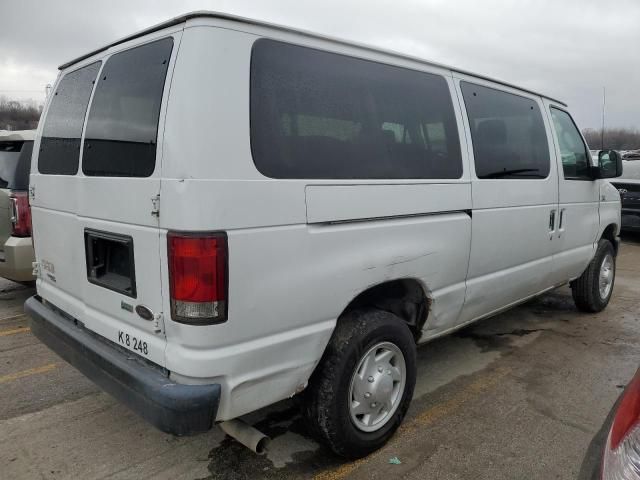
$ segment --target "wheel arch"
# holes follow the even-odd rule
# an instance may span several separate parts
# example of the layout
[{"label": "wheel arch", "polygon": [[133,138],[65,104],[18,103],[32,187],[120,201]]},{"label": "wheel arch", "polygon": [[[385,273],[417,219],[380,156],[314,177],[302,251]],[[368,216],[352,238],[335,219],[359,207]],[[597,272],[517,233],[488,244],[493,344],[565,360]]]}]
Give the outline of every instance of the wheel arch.
[{"label": "wheel arch", "polygon": [[614,223],[609,223],[603,231],[599,239],[606,239],[610,241],[614,247],[614,251],[616,255],[618,254],[619,242],[618,233],[619,235],[619,226]]},{"label": "wheel arch", "polygon": [[424,325],[428,317],[432,300],[429,290],[423,282],[415,278],[399,278],[382,282],[368,287],[356,295],[342,311],[338,319],[338,323],[344,314],[354,309],[373,308],[389,312],[404,320],[409,327],[416,341],[419,339]]}]

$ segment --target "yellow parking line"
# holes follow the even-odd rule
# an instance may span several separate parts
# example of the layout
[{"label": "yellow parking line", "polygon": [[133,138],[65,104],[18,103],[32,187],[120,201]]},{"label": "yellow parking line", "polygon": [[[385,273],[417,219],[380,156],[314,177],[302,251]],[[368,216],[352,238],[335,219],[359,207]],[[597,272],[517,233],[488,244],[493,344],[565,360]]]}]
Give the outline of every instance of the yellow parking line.
[{"label": "yellow parking line", "polygon": [[0,331],[0,337],[1,337],[18,334],[23,333],[30,332],[30,327],[18,327],[17,328],[8,330]]},{"label": "yellow parking line", "polygon": [[313,480],[336,480],[344,478],[351,474],[355,469],[364,464],[369,462],[369,460],[376,454],[368,456],[362,459],[357,460],[353,462],[345,464],[333,470],[326,471],[316,475],[313,478]]},{"label": "yellow parking line", "polygon": [[18,334],[22,333],[26,333],[31,331],[30,327],[24,326],[22,327],[18,327],[14,329],[4,330],[0,330],[0,337]]},{"label": "yellow parking line", "polygon": [[58,364],[53,363],[42,366],[30,369],[2,376],[0,376],[0,384],[6,383],[12,381],[29,376],[37,374],[45,373],[57,368]]},{"label": "yellow parking line", "polygon": [[28,316],[24,313],[20,314],[2,318],[0,318],[0,322],[17,319],[23,317],[27,318],[26,317]]},{"label": "yellow parking line", "polygon": [[464,389],[447,401],[437,405],[419,415],[403,428],[401,426],[401,431],[406,430],[412,430],[416,428],[425,426],[447,416],[457,410],[465,403],[474,397],[488,390],[494,386],[505,376],[512,370],[507,367],[501,367],[492,372],[491,374],[480,378],[470,384]]},{"label": "yellow parking line", "polygon": [[[424,427],[448,416],[458,410],[467,402],[473,398],[495,386],[498,382],[510,372],[510,368],[505,367],[497,369],[473,382],[446,401],[436,405],[418,415],[406,424],[401,426],[395,437],[390,443],[393,443],[404,435],[414,431],[418,428]],[[366,464],[384,454],[381,450],[369,456],[343,465],[335,469],[322,472],[314,476],[314,480],[337,480],[342,479],[348,476],[355,470],[362,465]]]}]

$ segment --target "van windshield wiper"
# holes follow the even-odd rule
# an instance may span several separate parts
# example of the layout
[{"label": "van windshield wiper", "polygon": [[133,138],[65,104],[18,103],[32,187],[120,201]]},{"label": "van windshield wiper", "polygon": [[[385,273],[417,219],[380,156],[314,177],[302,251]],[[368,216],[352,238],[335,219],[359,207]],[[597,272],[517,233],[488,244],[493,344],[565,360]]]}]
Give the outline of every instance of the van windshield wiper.
[{"label": "van windshield wiper", "polygon": [[538,175],[522,175],[525,176],[531,176],[541,178],[545,178],[539,173],[539,169],[529,168],[524,168],[522,169],[516,169],[506,170],[508,169],[492,172],[484,175],[480,178],[500,178],[505,176],[514,175],[530,174],[534,172]]}]

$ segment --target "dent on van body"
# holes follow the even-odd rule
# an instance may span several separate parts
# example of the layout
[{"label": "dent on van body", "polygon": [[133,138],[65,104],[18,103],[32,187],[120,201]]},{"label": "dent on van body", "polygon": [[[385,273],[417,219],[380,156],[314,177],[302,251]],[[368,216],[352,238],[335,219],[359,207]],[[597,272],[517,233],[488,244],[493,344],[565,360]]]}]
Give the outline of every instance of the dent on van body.
[{"label": "dent on van body", "polygon": [[[455,323],[464,300],[464,279],[468,261],[461,251],[468,251],[470,239],[470,217],[463,213],[348,223],[309,225],[305,224],[270,228],[253,228],[228,231],[230,251],[229,318],[226,323],[197,329],[172,322],[166,322],[167,343],[167,369],[185,376],[207,378],[225,378],[230,402],[221,402],[221,415],[230,418],[264,405],[264,395],[252,395],[246,392],[267,391],[279,396],[275,401],[292,394],[305,383],[323,352],[337,319],[354,297],[371,286],[399,278],[416,278],[429,289],[435,298],[429,320],[444,327]],[[287,389],[282,389],[283,372],[289,372]]]},{"label": "dent on van body", "polygon": [[[272,180],[258,173],[250,148],[249,72],[247,68],[255,35],[220,28],[198,27],[185,29],[173,77],[164,136],[161,229],[227,230],[229,246],[229,319],[225,324],[195,328],[167,321],[167,368],[185,380],[215,379],[224,385],[219,419],[232,418],[297,392],[305,383],[321,357],[338,317],[354,298],[367,289],[392,279],[415,278],[433,298],[427,325],[435,332],[455,326],[464,300],[468,255],[471,239],[471,219],[465,211],[471,210],[471,193],[465,157],[463,179],[446,181],[404,180]],[[456,107],[457,126],[462,131],[462,120]],[[203,98],[193,95],[193,91],[209,91]],[[166,262],[165,252],[161,249],[161,264]],[[204,54],[212,61],[201,62]],[[171,307],[165,299],[165,312]]]}]

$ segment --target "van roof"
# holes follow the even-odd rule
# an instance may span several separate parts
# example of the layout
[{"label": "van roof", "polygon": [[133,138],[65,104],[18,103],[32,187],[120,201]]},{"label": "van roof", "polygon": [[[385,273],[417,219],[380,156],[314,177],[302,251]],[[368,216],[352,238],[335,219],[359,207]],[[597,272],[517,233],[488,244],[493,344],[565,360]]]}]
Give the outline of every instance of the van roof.
[{"label": "van roof", "polygon": [[33,141],[35,137],[35,130],[15,130],[17,131],[0,130],[0,141]]},{"label": "van roof", "polygon": [[293,28],[260,20],[214,11],[193,11],[176,17],[120,39],[72,60],[59,66],[61,70],[92,56],[104,51],[111,47],[165,28],[182,23],[193,18],[205,17],[223,19],[251,25],[255,25],[300,34],[312,38],[326,40],[337,43],[364,49],[375,52],[382,53],[402,58],[433,66],[444,68],[455,72],[472,76],[516,89],[554,101],[566,107],[566,103],[535,91],[524,88],[505,81],[478,74],[446,65],[391,50],[333,37],[323,35],[302,29]]}]

